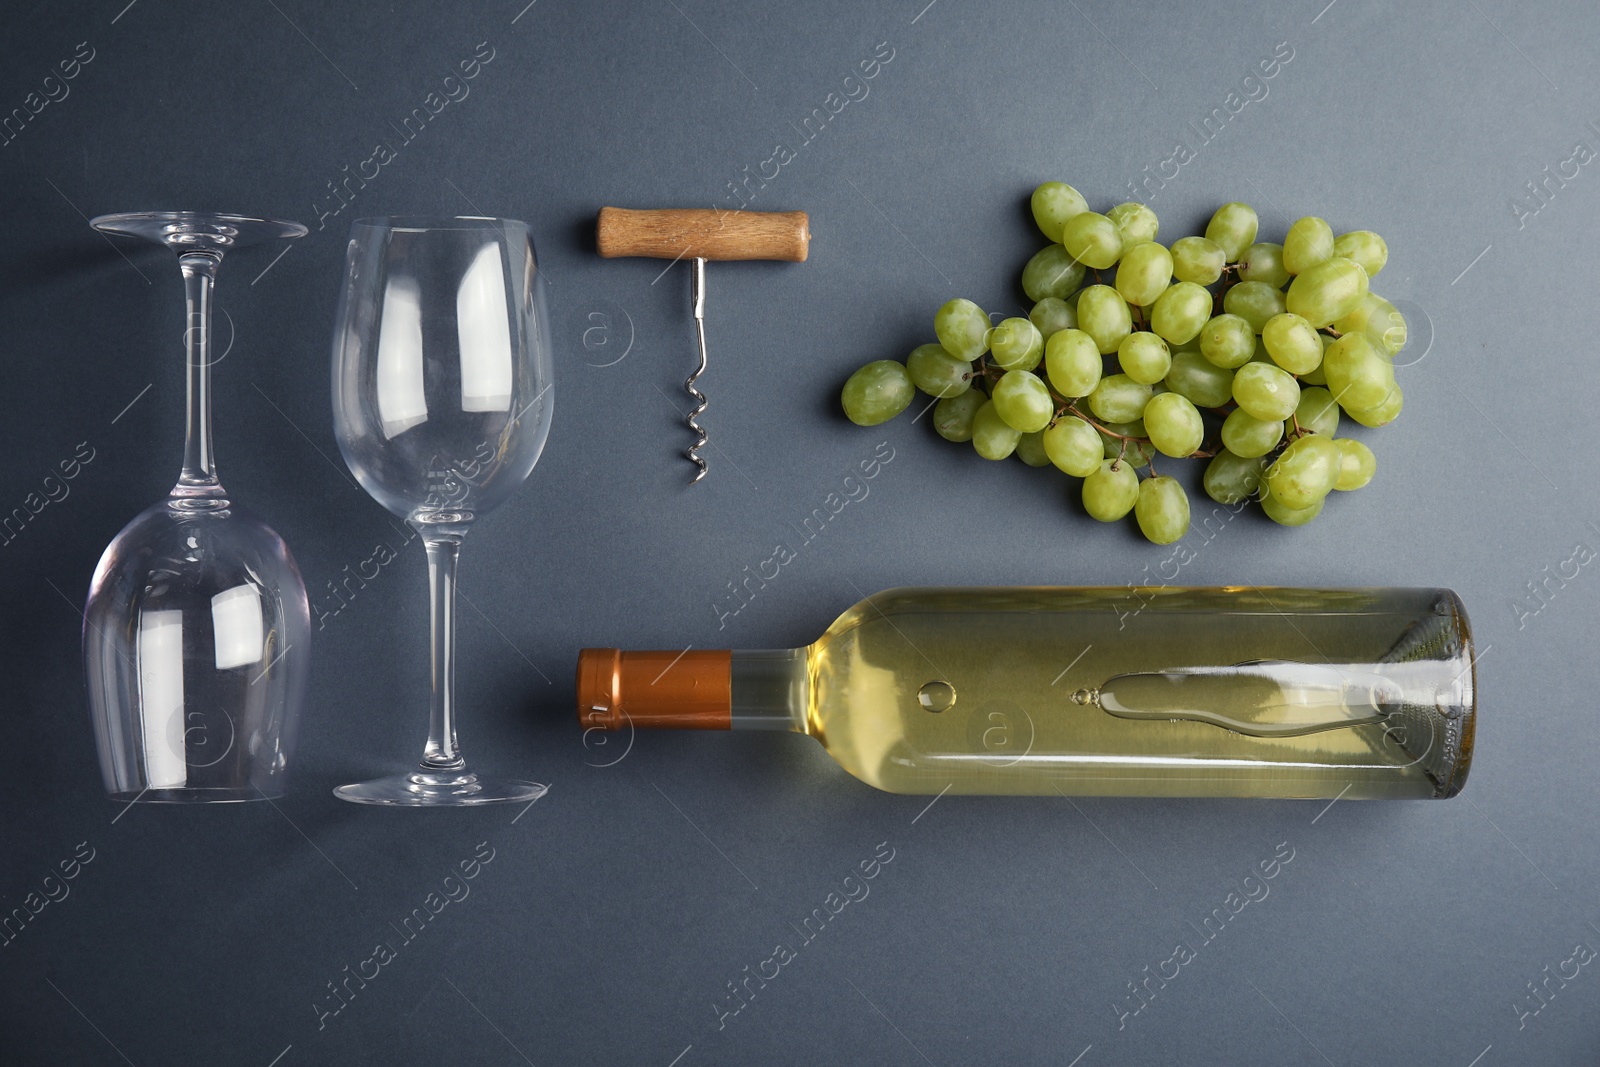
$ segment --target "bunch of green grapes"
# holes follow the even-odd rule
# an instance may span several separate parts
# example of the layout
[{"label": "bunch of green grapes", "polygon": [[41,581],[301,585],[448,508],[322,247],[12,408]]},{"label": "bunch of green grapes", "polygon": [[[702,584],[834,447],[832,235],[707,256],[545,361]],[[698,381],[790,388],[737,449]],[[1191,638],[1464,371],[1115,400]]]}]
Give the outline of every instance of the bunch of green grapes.
[{"label": "bunch of green grapes", "polygon": [[1032,215],[1051,243],[1032,257],[1021,271],[1021,287],[1034,304],[1028,316],[993,320],[973,301],[953,298],[934,315],[937,343],[918,346],[904,361],[876,360],[851,374],[840,397],[847,416],[861,426],[882,423],[908,408],[918,389],[934,398],[933,424],[939,434],[995,461],[1015,455],[1031,466],[1052,466],[1082,480],[1082,505],[1098,521],[1118,521],[1132,512],[1142,533],[1155,544],[1173,543],[1188,531],[1191,505],[1180,481],[1156,471],[1157,458],[1209,458],[1202,485],[1213,501],[1232,506],[1257,496],[1267,516],[1283,526],[1301,526],[1317,516],[1332,490],[1356,490],[1371,482],[1377,459],[1362,441],[1337,436],[1342,415],[1370,428],[1393,421],[1403,404],[1392,361],[1406,342],[1406,323],[1393,304],[1370,291],[1370,281],[1387,263],[1387,245],[1378,234],[1362,229],[1337,236],[1321,217],[1300,218],[1279,243],[1257,242],[1259,216],[1247,203],[1226,203],[1214,213],[1203,234],[1160,244],[1157,215],[1146,205],[1130,202],[1097,214],[1071,185],[1048,181],[1032,192]]}]

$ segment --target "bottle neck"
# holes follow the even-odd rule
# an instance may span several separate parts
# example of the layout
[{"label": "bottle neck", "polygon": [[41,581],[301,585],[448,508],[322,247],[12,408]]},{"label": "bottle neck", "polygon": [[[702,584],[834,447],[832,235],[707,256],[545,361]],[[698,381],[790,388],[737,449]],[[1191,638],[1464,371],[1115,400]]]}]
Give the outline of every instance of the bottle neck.
[{"label": "bottle neck", "polygon": [[583,649],[579,656],[576,687],[579,722],[587,728],[613,730],[639,728],[782,730],[807,732],[809,689],[806,649],[742,651],[737,652],[687,649],[682,651],[624,651],[616,649]]},{"label": "bottle neck", "polygon": [[810,678],[807,669],[807,649],[739,651],[731,653],[730,728],[737,730],[781,730],[807,732]]}]

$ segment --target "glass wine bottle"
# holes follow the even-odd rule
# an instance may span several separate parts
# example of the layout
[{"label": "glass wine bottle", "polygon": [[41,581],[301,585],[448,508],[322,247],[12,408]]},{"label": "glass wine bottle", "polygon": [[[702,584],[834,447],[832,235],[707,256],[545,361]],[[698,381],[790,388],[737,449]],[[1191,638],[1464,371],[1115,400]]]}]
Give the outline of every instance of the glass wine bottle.
[{"label": "glass wine bottle", "polygon": [[814,644],[788,650],[645,652],[584,648],[577,664],[579,722],[589,729],[624,730],[639,727],[790,730],[811,735],[849,772],[874,787],[900,793],[1397,798],[1449,798],[1461,790],[1469,770],[1475,720],[1475,667],[1468,619],[1457,595],[1441,589],[1057,588],[897,588],[850,607]]}]

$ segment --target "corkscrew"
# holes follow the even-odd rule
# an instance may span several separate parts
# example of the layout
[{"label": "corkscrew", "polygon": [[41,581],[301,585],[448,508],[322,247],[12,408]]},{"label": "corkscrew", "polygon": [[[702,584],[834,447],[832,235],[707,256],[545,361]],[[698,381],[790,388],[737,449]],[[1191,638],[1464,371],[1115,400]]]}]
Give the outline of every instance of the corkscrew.
[{"label": "corkscrew", "polygon": [[684,420],[696,440],[683,454],[699,467],[690,484],[700,481],[708,471],[703,452],[710,439],[699,419],[709,407],[706,395],[695,385],[707,368],[707,347],[704,320],[705,296],[705,265],[708,260],[781,260],[801,263],[807,259],[810,236],[806,212],[800,211],[781,213],[701,209],[631,210],[607,206],[600,209],[597,227],[597,250],[602,257],[643,257],[691,260],[690,293],[698,346],[698,363],[683,385],[695,404]]}]

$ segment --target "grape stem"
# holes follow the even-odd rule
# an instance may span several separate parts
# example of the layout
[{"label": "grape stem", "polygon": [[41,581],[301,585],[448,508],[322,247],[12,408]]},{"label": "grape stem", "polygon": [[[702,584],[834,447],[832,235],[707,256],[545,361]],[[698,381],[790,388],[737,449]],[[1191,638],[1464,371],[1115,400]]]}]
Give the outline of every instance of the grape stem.
[{"label": "grape stem", "polygon": [[1061,406],[1057,410],[1057,418],[1065,414],[1070,413],[1086,422],[1102,434],[1123,441],[1125,446],[1127,442],[1135,442],[1143,444],[1149,444],[1149,438],[1126,435],[1112,431],[1093,417],[1079,409],[1073,402],[1063,401]]}]

